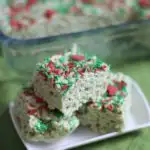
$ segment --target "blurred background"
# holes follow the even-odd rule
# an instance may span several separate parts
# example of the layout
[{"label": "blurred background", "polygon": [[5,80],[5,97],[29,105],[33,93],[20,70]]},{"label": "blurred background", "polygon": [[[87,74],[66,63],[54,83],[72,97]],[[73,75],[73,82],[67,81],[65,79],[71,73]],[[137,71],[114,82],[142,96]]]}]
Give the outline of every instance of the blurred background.
[{"label": "blurred background", "polygon": [[[26,83],[26,81],[30,80],[36,63],[45,57],[61,52],[65,49],[69,49],[73,43],[77,43],[81,50],[89,53],[98,55],[103,60],[111,65],[113,71],[120,71],[130,76],[139,83],[147,98],[150,99],[149,84],[150,86],[150,30],[149,11],[150,3],[144,3],[146,7],[140,1],[136,0],[125,1],[122,5],[119,0],[115,0],[112,2],[116,5],[111,6],[111,11],[107,9],[112,1],[107,0],[102,3],[102,0],[98,0],[96,5],[91,2],[84,4],[87,1],[75,3],[78,1],[66,0],[46,0],[33,1],[27,0],[0,0],[0,77],[0,92],[1,96],[0,103],[0,114],[1,118],[0,129],[0,135],[4,136],[6,132],[3,128],[7,128],[10,133],[10,137],[6,140],[4,137],[2,144],[5,148],[3,149],[9,150],[14,142],[17,148],[23,149],[23,146],[18,142],[18,138],[10,125],[9,114],[6,112],[9,102],[14,100],[18,92]],[[30,30],[30,24],[25,28],[21,26],[21,29],[16,26],[12,25],[11,19],[16,19],[16,15],[24,14],[24,9],[17,9],[15,8],[27,8],[28,12],[26,16],[35,12],[32,19],[39,20],[44,12],[48,12],[48,19],[51,14],[51,10],[56,11],[56,15],[53,20],[50,16],[51,22],[55,24],[52,27],[49,20],[42,19],[39,26],[39,23],[33,25]],[[145,142],[145,146],[144,150],[148,150],[149,135],[150,131],[149,129],[143,130],[141,135],[143,140],[139,139],[135,135],[127,136],[122,140],[116,139],[121,143],[117,146],[120,148],[124,145],[123,149],[125,150],[134,137],[139,142],[135,142],[138,148]],[[80,19],[76,22],[72,20],[79,17],[84,17],[82,27],[80,21],[83,19]],[[97,150],[101,144],[96,144],[89,147]],[[107,148],[111,148],[116,146],[111,143],[107,143]],[[75,6],[76,10],[82,9],[78,12],[70,11]],[[90,18],[92,17],[95,22],[91,24]],[[105,144],[102,144],[101,148],[104,149],[106,148]],[[100,9],[105,13],[100,13]],[[69,20],[69,24],[64,24]],[[133,144],[131,144],[131,148],[134,148]],[[64,21],[59,22],[60,18]],[[107,12],[110,12],[106,15],[103,15]],[[48,8],[44,6],[48,4]],[[53,9],[49,7],[53,5]],[[87,149],[84,147],[80,149]]]}]

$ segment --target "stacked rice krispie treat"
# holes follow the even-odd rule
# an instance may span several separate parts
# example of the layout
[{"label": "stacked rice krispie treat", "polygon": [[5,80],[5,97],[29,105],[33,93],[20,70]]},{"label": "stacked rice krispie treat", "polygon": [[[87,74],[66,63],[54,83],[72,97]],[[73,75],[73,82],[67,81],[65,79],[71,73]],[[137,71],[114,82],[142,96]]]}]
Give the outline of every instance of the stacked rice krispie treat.
[{"label": "stacked rice krispie treat", "polygon": [[58,139],[64,136],[72,133],[79,125],[81,122],[81,125],[90,127],[94,131],[101,133],[104,133],[122,130],[125,123],[125,116],[126,112],[128,112],[131,105],[129,96],[130,88],[130,81],[128,77],[120,73],[112,73],[109,66],[105,63],[95,56],[88,55],[80,52],[78,47],[75,44],[72,49],[62,54],[57,54],[51,57],[47,57],[43,62],[38,63],[30,87],[23,90],[19,95],[16,102],[15,109],[16,109],[15,114],[20,126],[22,133],[26,140],[39,141],[43,141],[47,140]]},{"label": "stacked rice krispie treat", "polygon": [[70,117],[65,116],[64,114],[57,109],[52,109],[54,110],[49,109],[47,103],[41,98],[35,95],[35,94],[32,87],[23,90],[19,95],[16,102],[15,109],[16,107],[15,115],[17,116],[17,120],[21,129],[22,134],[26,140],[35,141],[49,141],[53,140],[58,139],[71,133],[78,127],[79,123],[79,119],[74,115]]},{"label": "stacked rice krispie treat", "polygon": [[106,90],[104,95],[98,99],[96,101],[92,99],[82,107],[81,107],[77,113],[78,118],[80,119],[80,123],[84,126],[87,126],[93,131],[101,133],[106,133],[116,131],[121,131],[125,125],[127,118],[127,114],[128,116],[130,112],[131,102],[131,98],[128,92],[131,92],[131,85],[129,77],[125,76],[121,73],[113,73],[107,72],[106,74],[108,82],[107,90]]},{"label": "stacked rice krispie treat", "polygon": [[70,52],[67,52],[64,54],[55,55],[51,57],[46,58],[43,62],[37,64],[37,70],[33,78],[33,82],[32,83],[36,94],[46,100],[49,106],[50,107],[59,109],[62,112],[68,116],[72,115],[74,111],[78,110],[83,104],[87,102],[88,102],[93,96],[95,100],[102,96],[106,90],[107,86],[106,77],[104,73],[105,71],[109,71],[109,66],[105,63],[95,56],[90,57],[80,53],[75,45]]}]

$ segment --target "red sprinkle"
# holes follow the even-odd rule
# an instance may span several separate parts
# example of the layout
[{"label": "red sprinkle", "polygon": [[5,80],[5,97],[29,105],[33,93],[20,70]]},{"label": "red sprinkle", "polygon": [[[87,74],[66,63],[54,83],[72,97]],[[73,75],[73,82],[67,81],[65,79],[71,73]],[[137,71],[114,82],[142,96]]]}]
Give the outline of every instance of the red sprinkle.
[{"label": "red sprinkle", "polygon": [[17,26],[17,30],[20,30],[24,27],[24,23],[23,25],[22,23],[18,21]]},{"label": "red sprinkle", "polygon": [[71,58],[76,61],[81,61],[85,59],[85,57],[84,56],[76,55],[72,55]]},{"label": "red sprinkle", "polygon": [[64,78],[68,77],[70,73],[70,70],[66,70],[68,71],[65,71]]},{"label": "red sprinkle", "polygon": [[56,75],[60,75],[61,74],[61,70],[59,69],[55,69],[54,72]]},{"label": "red sprinkle", "polygon": [[85,70],[86,69],[82,68],[78,70],[78,73],[82,76],[85,71]]},{"label": "red sprinkle", "polygon": [[35,99],[37,103],[41,103],[45,101],[41,98],[39,97],[37,97],[35,96]]},{"label": "red sprinkle", "polygon": [[25,7],[25,10],[28,12],[30,9],[30,5],[28,3]]},{"label": "red sprinkle", "polygon": [[64,91],[65,90],[70,86],[66,85],[63,85],[61,89]]},{"label": "red sprinkle", "polygon": [[107,70],[107,66],[105,65],[104,65],[100,68],[103,69],[105,72]]},{"label": "red sprinkle", "polygon": [[127,95],[123,92],[121,92],[120,95],[124,97]]},{"label": "red sprinkle", "polygon": [[20,12],[25,8],[22,7],[11,7],[11,12],[12,12],[16,14]]},{"label": "red sprinkle", "polygon": [[94,72],[97,73],[95,72],[100,72],[102,70],[98,68],[97,69],[96,68]]},{"label": "red sprinkle", "polygon": [[24,26],[21,22],[14,19],[11,19],[10,22],[11,27],[12,27],[18,30],[22,29]]},{"label": "red sprinkle", "polygon": [[47,66],[51,68],[49,69],[52,71],[54,71],[55,67],[52,61],[51,60]]},{"label": "red sprinkle", "polygon": [[148,0],[140,0],[139,3],[140,6],[143,7],[150,7],[150,1]]},{"label": "red sprinkle", "polygon": [[81,11],[81,9],[75,6],[73,6],[70,10],[71,12],[76,13]]},{"label": "red sprinkle", "polygon": [[30,109],[32,110],[28,110],[28,114],[31,115],[35,114],[37,111],[36,109]]},{"label": "red sprinkle", "polygon": [[68,72],[64,74],[64,78],[67,78],[68,77],[70,73]]},{"label": "red sprinkle", "polygon": [[56,12],[53,10],[49,9],[45,11],[44,16],[46,19],[51,19],[52,17]]},{"label": "red sprinkle", "polygon": [[107,106],[107,108],[109,111],[113,111],[113,104],[112,106],[111,104]]},{"label": "red sprinkle", "polygon": [[115,95],[118,90],[119,89],[111,85],[108,85],[107,90],[108,94],[111,96]]},{"label": "red sprinkle", "polygon": [[70,63],[72,62],[68,63],[67,65],[70,69],[74,67],[74,63]]},{"label": "red sprinkle", "polygon": [[33,5],[37,3],[37,0],[28,0],[27,5],[29,6]]},{"label": "red sprinkle", "polygon": [[120,90],[125,86],[127,86],[127,84],[123,81],[119,82],[118,83],[118,89]]},{"label": "red sprinkle", "polygon": [[17,28],[17,21],[13,19],[10,20],[10,25],[13,27]]}]

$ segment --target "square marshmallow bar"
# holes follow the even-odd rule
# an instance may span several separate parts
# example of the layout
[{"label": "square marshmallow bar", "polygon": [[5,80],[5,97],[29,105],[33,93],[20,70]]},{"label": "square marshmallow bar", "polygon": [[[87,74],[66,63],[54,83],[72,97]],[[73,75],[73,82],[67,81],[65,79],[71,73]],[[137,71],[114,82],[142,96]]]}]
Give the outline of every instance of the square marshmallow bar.
[{"label": "square marshmallow bar", "polygon": [[91,130],[100,133],[107,133],[117,131],[121,131],[125,125],[127,121],[126,122],[127,117],[130,113],[131,101],[131,86],[130,79],[126,76],[120,73],[115,73],[117,74],[112,73],[108,73],[108,78],[109,82],[106,93],[95,102],[92,101],[83,106],[77,113],[77,115],[80,120],[81,125],[89,127]]},{"label": "square marshmallow bar", "polygon": [[57,109],[53,110],[48,109],[48,106],[46,102],[44,102],[42,98],[36,96],[32,88],[27,88],[22,91],[18,96],[15,105],[15,115],[18,123],[20,127],[21,133],[25,140],[32,141],[38,141],[49,142],[55,140],[57,140],[63,137],[72,133],[79,125],[79,119],[74,115],[70,117],[65,116],[58,110]]},{"label": "square marshmallow bar", "polygon": [[37,95],[41,97],[48,103],[50,109],[51,108],[56,108],[66,115],[70,116],[72,115],[74,111],[78,110],[82,105],[83,104],[87,102],[92,98],[95,100],[102,96],[106,90],[107,84],[106,79],[105,72],[109,71],[109,66],[105,63],[95,56],[90,56],[84,55],[78,52],[77,53],[77,48],[75,45],[70,52],[67,52],[63,54],[55,55],[51,57],[46,58],[42,63],[38,63],[37,66],[37,70],[33,78],[33,79],[32,83],[36,94]]}]

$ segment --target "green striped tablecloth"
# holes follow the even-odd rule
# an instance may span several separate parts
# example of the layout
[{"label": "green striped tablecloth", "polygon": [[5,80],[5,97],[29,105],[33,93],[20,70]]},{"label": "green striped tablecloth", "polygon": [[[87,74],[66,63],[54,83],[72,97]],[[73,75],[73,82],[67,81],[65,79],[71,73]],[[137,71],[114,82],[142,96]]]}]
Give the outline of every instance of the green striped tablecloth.
[{"label": "green striped tablecloth", "polygon": [[[6,65],[3,59],[4,58],[0,58],[0,92],[1,96],[0,101],[0,137],[1,147],[0,149],[5,150],[21,150],[25,149],[14,130],[10,120],[7,108],[9,101],[14,99],[18,90],[21,88],[21,81],[17,81],[17,74],[14,73],[10,68],[6,67]],[[107,140],[84,146],[85,147],[77,148],[79,150],[139,150],[143,149],[144,150],[149,150],[150,148],[150,128],[146,128],[138,132],[126,135],[116,138]],[[147,97],[148,98],[150,99],[150,62],[146,61],[143,61],[129,65],[123,65],[122,67],[116,68],[115,67],[115,71],[121,71],[131,76],[132,77],[139,83]]]}]

